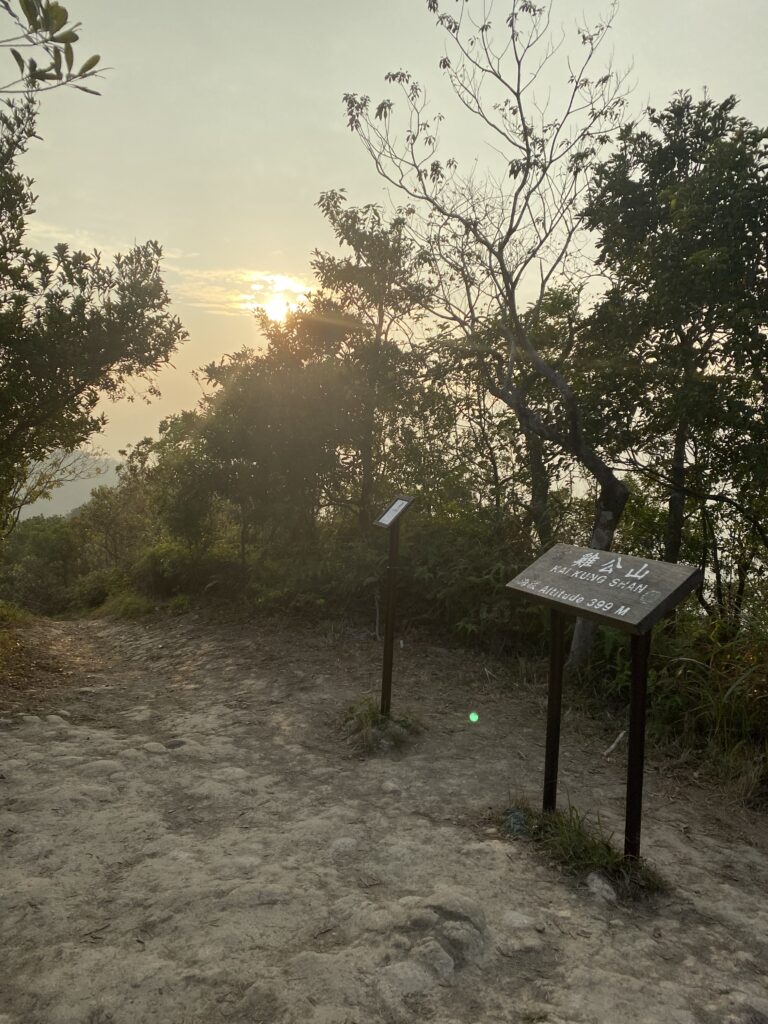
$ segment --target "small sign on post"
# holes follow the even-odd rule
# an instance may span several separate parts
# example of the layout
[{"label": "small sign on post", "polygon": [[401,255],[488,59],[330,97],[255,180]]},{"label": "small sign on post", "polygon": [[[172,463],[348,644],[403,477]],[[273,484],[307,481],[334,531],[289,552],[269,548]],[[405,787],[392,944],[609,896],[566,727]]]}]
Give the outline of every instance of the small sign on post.
[{"label": "small sign on post", "polygon": [[391,708],[391,694],[394,639],[396,581],[399,550],[399,530],[401,517],[414,501],[413,497],[398,495],[375,521],[374,525],[389,530],[389,556],[387,570],[385,605],[385,631],[380,711],[383,716],[389,716]]},{"label": "small sign on post", "polygon": [[688,565],[667,563],[558,543],[507,584],[509,588],[551,608],[551,641],[543,809],[554,812],[556,805],[564,648],[564,612],[587,617],[631,634],[631,693],[624,852],[626,857],[637,858],[640,851],[647,678],[651,631],[654,625],[702,583],[702,570]]}]

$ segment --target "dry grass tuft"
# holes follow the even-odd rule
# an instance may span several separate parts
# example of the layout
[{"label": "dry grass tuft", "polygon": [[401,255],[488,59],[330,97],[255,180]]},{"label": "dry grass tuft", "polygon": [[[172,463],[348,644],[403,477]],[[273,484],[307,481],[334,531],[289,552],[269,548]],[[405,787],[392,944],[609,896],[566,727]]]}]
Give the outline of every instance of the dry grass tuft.
[{"label": "dry grass tuft", "polygon": [[613,836],[605,832],[599,822],[595,825],[589,824],[587,815],[570,806],[567,810],[548,813],[534,810],[526,801],[520,800],[515,805],[496,816],[497,826],[502,833],[527,840],[541,848],[570,874],[584,878],[593,873],[598,874],[611,885],[620,899],[636,900],[652,895],[667,892],[668,885],[661,875],[643,859],[628,859],[613,845]]},{"label": "dry grass tuft", "polygon": [[402,748],[415,736],[423,731],[424,726],[408,711],[387,717],[381,714],[378,703],[371,697],[367,697],[347,709],[342,720],[342,730],[356,753],[360,755],[369,755],[388,750]]}]

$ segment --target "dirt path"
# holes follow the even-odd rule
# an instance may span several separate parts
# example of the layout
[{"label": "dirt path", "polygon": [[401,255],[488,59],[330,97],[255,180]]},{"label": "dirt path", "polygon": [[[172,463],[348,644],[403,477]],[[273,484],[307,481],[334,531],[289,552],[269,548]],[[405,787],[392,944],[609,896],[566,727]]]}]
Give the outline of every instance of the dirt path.
[{"label": "dirt path", "polygon": [[[481,658],[415,643],[398,652],[395,702],[413,709],[429,727],[409,751],[360,761],[349,756],[335,731],[343,707],[376,684],[381,649],[365,637],[273,626],[222,627],[190,617],[139,624],[84,622],[38,624],[36,641],[55,649],[65,685],[6,700],[0,732],[0,1024],[377,1024],[381,1022],[599,1024],[765,1024],[768,1020],[768,844],[764,819],[724,804],[721,796],[648,767],[643,850],[673,884],[672,894],[640,907],[615,905],[560,875],[526,844],[503,841],[468,824],[484,807],[504,808],[511,794],[540,798],[544,699],[540,687],[506,685],[486,673]],[[604,760],[605,736],[571,714],[564,721],[561,793],[582,809],[599,808],[604,822],[622,832],[624,750]]]}]

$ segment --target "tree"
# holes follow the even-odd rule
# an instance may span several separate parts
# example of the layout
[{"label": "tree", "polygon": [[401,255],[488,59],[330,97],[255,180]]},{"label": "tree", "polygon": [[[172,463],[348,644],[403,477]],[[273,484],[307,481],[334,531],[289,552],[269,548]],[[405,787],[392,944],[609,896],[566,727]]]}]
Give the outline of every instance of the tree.
[{"label": "tree", "polygon": [[764,453],[768,437],[765,359],[768,317],[768,161],[765,148],[768,133],[735,114],[736,99],[694,101],[688,93],[679,93],[663,111],[648,110],[648,127],[626,126],[614,155],[598,168],[584,219],[598,234],[599,261],[612,285],[593,314],[590,362],[607,370],[595,380],[602,417],[632,425],[624,440],[632,468],[665,488],[667,511],[662,557],[675,563],[683,552],[685,520],[701,520],[701,561],[706,564],[708,549],[716,579],[720,568],[714,531],[715,505],[721,504],[747,518],[757,542],[768,486]]},{"label": "tree", "polygon": [[97,75],[98,55],[89,58],[75,69],[73,47],[78,41],[79,24],[70,24],[68,10],[54,0],[0,0],[0,9],[10,18],[13,33],[0,41],[16,62],[17,77],[0,86],[0,136],[0,431],[3,443],[0,453],[0,528],[12,525],[32,467],[47,463],[55,452],[71,452],[101,428],[106,418],[95,409],[102,397],[120,398],[140,377],[149,382],[185,335],[180,322],[168,312],[168,299],[160,274],[161,248],[156,242],[147,242],[105,266],[98,251],[88,255],[58,244],[51,256],[25,245],[26,220],[33,212],[32,182],[17,169],[17,162],[34,136],[37,94],[66,84],[90,93],[95,91],[81,83]]},{"label": "tree", "polygon": [[0,95],[27,95],[31,92],[47,91],[65,84],[86,92],[95,94],[95,90],[78,83],[98,75],[100,56],[94,55],[85,60],[79,69],[75,69],[73,45],[78,42],[80,24],[70,24],[67,8],[53,0],[19,0],[18,7],[10,0],[0,0],[0,11],[4,11],[12,23],[11,36],[0,39],[0,47],[9,50],[16,64],[16,76],[0,87]]},{"label": "tree", "polygon": [[361,530],[367,531],[372,521],[374,499],[394,430],[413,411],[419,384],[417,360],[401,344],[410,335],[412,318],[426,303],[430,286],[423,279],[423,265],[406,233],[406,217],[398,216],[387,223],[379,206],[347,207],[342,190],[322,193],[318,205],[329,222],[340,245],[351,251],[342,257],[315,250],[312,265],[321,291],[312,296],[306,327],[315,334],[322,321],[335,323],[338,329],[330,334],[335,358],[348,368],[354,389],[356,407],[350,424],[353,459],[351,468],[358,481],[358,492],[354,498]]},{"label": "tree", "polygon": [[[475,18],[472,3],[463,4],[458,18],[442,10],[438,0],[427,1],[448,41],[449,52],[439,61],[461,106],[473,116],[499,158],[484,174],[475,167],[463,173],[456,158],[439,156],[440,115],[430,116],[422,87],[405,71],[390,73],[386,80],[398,87],[405,110],[403,135],[396,134],[396,106],[387,98],[371,109],[369,97],[350,93],[344,96],[349,127],[357,134],[380,174],[420,212],[417,229],[424,252],[431,255],[440,288],[433,310],[475,366],[489,392],[514,411],[524,435],[536,441],[528,446],[531,465],[541,475],[547,445],[576,462],[599,486],[597,506],[589,543],[594,548],[609,549],[629,492],[586,429],[581,398],[567,378],[567,361],[545,357],[534,340],[539,311],[550,285],[579,272],[579,215],[600,151],[618,131],[625,106],[622,76],[610,70],[591,72],[612,19],[579,30],[582,56],[565,67],[567,88],[558,114],[534,90],[546,84],[559,48],[550,35],[550,9],[527,0],[515,0],[501,26],[493,24],[491,4],[485,3]],[[533,376],[539,385],[535,391],[527,385]],[[571,654],[582,658],[583,644]]]},{"label": "tree", "polygon": [[[422,211],[421,240],[440,282],[440,308],[434,308],[451,330],[475,345],[474,358],[490,392],[513,409],[523,430],[566,453],[601,484],[598,508],[590,542],[595,548],[609,547],[628,492],[585,433],[579,398],[559,366],[545,359],[533,340],[538,311],[552,282],[576,266],[573,258],[580,202],[585,195],[598,152],[618,128],[624,105],[621,77],[609,70],[590,78],[590,68],[611,21],[579,31],[585,54],[576,66],[569,65],[567,94],[559,116],[538,104],[531,90],[558,52],[549,35],[549,9],[524,0],[516,0],[504,22],[501,41],[495,43],[490,16],[474,20],[466,3],[458,19],[441,11],[437,0],[428,1],[454,52],[440,62],[460,103],[484,125],[502,151],[501,164],[484,175],[474,169],[462,175],[455,158],[438,159],[440,116],[429,117],[423,90],[406,71],[387,75],[387,81],[400,87],[408,115],[404,138],[395,135],[393,102],[385,99],[372,111],[368,96],[345,95],[348,123],[373,159],[380,173]],[[535,402],[520,381],[534,372],[547,389],[547,402]]]},{"label": "tree", "polygon": [[26,221],[34,209],[31,182],[17,170],[16,162],[34,132],[34,107],[31,101],[18,105],[8,103],[0,112],[0,429],[3,441],[0,457],[0,518],[6,518],[9,500],[31,468],[56,450],[71,451],[101,429],[106,417],[95,410],[102,397],[122,397],[138,378],[151,383],[152,377],[186,335],[178,319],[168,311],[169,299],[160,274],[161,249],[157,242],[147,242],[116,258],[112,266],[105,265],[99,253],[85,254],[60,243],[51,256],[25,246]]},{"label": "tree", "polygon": [[265,536],[278,536],[291,543],[311,537],[328,485],[335,472],[346,407],[345,384],[337,366],[330,360],[309,362],[296,349],[291,317],[284,326],[274,324],[267,353],[259,356],[247,349],[205,368],[205,378],[216,390],[203,402],[200,435],[214,490],[234,505],[239,520],[241,561],[245,561],[247,547],[260,530]]},{"label": "tree", "polygon": [[19,479],[9,494],[4,512],[6,518],[0,524],[0,536],[7,535],[15,528],[24,510],[38,501],[50,498],[55,489],[69,483],[96,478],[104,472],[104,466],[99,457],[101,453],[82,449],[72,451],[58,450],[51,453],[40,462],[31,466],[26,476]]}]

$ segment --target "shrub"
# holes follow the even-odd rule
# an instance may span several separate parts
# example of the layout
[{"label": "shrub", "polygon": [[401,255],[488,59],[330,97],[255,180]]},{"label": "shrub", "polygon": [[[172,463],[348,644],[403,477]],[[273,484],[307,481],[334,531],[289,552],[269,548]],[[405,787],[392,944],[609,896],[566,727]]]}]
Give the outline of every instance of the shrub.
[{"label": "shrub", "polygon": [[156,609],[154,604],[145,597],[130,591],[124,591],[110,595],[98,611],[98,616],[123,619],[133,619],[140,618],[153,613]]},{"label": "shrub", "polygon": [[[746,625],[735,635],[723,631],[720,621],[689,613],[656,628],[649,675],[649,735],[662,744],[673,744],[705,762],[709,771],[718,779],[732,782],[745,800],[756,804],[768,802],[768,637],[759,627]],[[582,682],[602,709],[607,702],[619,710],[627,707],[630,690],[629,646],[627,638],[609,630],[599,630],[595,661]]]},{"label": "shrub", "polygon": [[27,621],[29,617],[28,613],[14,604],[6,601],[0,600],[0,627],[18,624]]},{"label": "shrub", "polygon": [[242,567],[228,559],[209,554],[201,554],[173,542],[165,542],[156,545],[143,553],[132,570],[132,581],[138,591],[152,597],[164,599],[182,595],[195,595],[212,590],[227,594],[238,594],[241,598],[245,592],[246,576]]},{"label": "shrub", "polygon": [[111,594],[121,590],[125,587],[125,575],[117,570],[95,569],[75,579],[70,588],[69,595],[69,603],[73,608],[91,610],[99,607],[105,603]]}]

